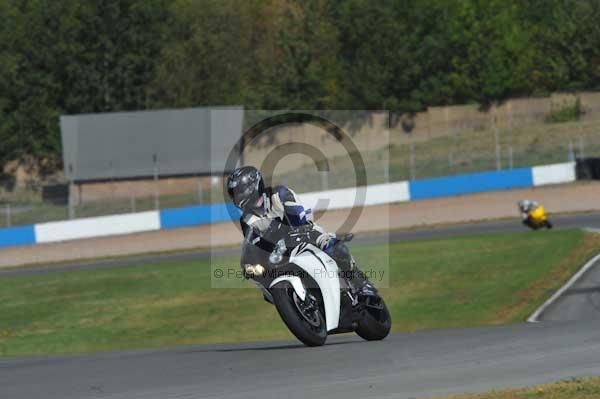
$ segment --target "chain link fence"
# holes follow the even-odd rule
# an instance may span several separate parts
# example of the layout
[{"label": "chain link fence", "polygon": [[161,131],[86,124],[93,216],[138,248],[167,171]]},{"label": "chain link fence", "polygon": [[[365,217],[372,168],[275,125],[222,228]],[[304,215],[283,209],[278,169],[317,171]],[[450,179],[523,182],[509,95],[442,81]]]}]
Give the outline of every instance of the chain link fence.
[{"label": "chain link fence", "polygon": [[[426,139],[417,135],[413,136],[393,127],[389,130],[390,144],[378,149],[376,143],[369,145],[368,138],[354,137],[367,143],[361,146],[361,155],[369,178],[367,184],[420,179],[493,170],[500,170],[573,161],[577,158],[600,157],[600,121],[587,120],[553,124],[549,123],[500,129],[496,128],[458,132]],[[154,179],[125,181],[118,180],[84,184],[70,184],[66,181],[17,183],[11,179],[0,180],[0,227],[4,227],[63,220],[206,204],[223,201],[223,176],[164,177],[157,173]],[[346,155],[328,157],[328,170],[321,170],[309,162],[291,169],[276,169],[266,178],[274,184],[285,184],[299,193],[345,188],[356,185],[356,177],[350,157]],[[325,141],[317,145],[327,146]]]},{"label": "chain link fence", "polygon": [[70,184],[65,181],[51,184],[37,183],[30,183],[24,186],[15,186],[13,179],[0,180],[0,227],[7,227],[72,219],[165,209],[218,202],[209,186],[222,185],[222,178],[192,177],[185,178],[186,187],[194,186],[194,188],[173,190],[170,186],[175,185],[183,179],[174,178],[164,179],[158,177],[157,181],[120,181],[96,183],[89,185]]},{"label": "chain link fence", "polygon": [[496,128],[488,130],[461,132],[429,140],[420,140],[416,137],[401,145],[394,145],[390,152],[390,180],[410,180],[495,170],[502,170],[574,161],[578,158],[600,157],[600,120],[559,124],[547,124],[507,129]]}]

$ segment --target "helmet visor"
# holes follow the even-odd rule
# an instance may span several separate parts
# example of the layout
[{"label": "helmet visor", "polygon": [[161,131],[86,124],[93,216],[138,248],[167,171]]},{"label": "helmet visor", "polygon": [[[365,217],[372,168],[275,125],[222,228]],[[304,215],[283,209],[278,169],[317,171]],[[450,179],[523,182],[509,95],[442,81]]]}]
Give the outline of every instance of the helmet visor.
[{"label": "helmet visor", "polygon": [[250,186],[245,186],[228,190],[230,196],[235,206],[243,210],[245,210],[257,205],[260,198],[260,196],[257,190]]}]

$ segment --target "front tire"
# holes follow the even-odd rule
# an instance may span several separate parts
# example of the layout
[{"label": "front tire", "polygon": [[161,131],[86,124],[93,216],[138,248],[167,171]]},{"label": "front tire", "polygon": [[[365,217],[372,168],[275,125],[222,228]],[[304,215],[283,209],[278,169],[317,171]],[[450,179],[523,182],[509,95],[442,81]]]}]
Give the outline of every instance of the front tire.
[{"label": "front tire", "polygon": [[553,225],[550,220],[546,220],[545,224],[547,228],[548,229],[552,229],[553,227]]},{"label": "front tire", "polygon": [[271,293],[276,307],[280,316],[290,331],[303,343],[308,346],[320,346],[325,343],[327,336],[327,330],[325,320],[318,303],[316,303],[317,308],[311,311],[303,311],[302,306],[304,302],[298,297],[291,284],[287,281],[282,281],[271,288]]},{"label": "front tire", "polygon": [[381,308],[379,309],[369,306],[366,307],[363,319],[359,321],[358,325],[355,331],[360,337],[368,341],[378,340],[382,340],[389,334],[391,327],[391,317],[387,307],[383,299],[379,297],[379,303],[381,304]]}]

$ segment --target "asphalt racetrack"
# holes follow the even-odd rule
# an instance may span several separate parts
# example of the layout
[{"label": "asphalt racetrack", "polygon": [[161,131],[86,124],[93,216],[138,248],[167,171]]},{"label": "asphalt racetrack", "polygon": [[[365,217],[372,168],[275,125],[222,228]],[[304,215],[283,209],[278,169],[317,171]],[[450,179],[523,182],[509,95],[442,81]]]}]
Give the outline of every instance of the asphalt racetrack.
[{"label": "asphalt racetrack", "polygon": [[[450,394],[535,385],[575,377],[600,376],[600,319],[597,307],[600,272],[594,267],[542,314],[541,323],[454,330],[444,330],[394,334],[379,342],[367,342],[354,335],[331,337],[323,348],[306,348],[296,341],[180,347],[169,349],[106,353],[86,355],[12,358],[0,360],[0,398],[30,399],[41,398],[142,398],[147,399],[190,398],[422,398]],[[523,227],[513,221],[394,232],[389,237],[392,241],[499,232],[520,231]],[[122,261],[114,260],[56,267],[3,271],[3,275],[73,270],[144,263],[144,257]],[[556,228],[600,227],[600,214],[554,217]],[[206,253],[199,252],[161,256],[157,259],[164,261],[166,257],[204,257]],[[375,234],[357,237],[357,242],[380,242],[383,236]]]},{"label": "asphalt racetrack", "polygon": [[600,260],[596,260],[592,267],[576,281],[560,296],[541,313],[538,318],[541,321],[567,321],[600,319]]},{"label": "asphalt racetrack", "polygon": [[600,320],[584,323],[544,323],[456,330],[445,330],[395,334],[380,342],[365,342],[356,336],[332,337],[324,347],[306,348],[296,342],[280,342],[215,346],[181,347],[172,349],[43,358],[23,358],[0,361],[0,397],[14,399],[85,398],[138,399],[247,398],[390,398],[397,399],[420,398],[463,392],[474,392],[520,386],[529,386],[574,377],[600,375]]}]

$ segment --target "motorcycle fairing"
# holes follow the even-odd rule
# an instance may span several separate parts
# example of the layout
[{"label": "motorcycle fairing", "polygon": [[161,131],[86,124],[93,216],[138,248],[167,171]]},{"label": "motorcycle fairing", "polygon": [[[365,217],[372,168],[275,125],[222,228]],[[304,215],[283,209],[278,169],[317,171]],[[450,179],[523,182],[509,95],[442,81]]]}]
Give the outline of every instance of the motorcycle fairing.
[{"label": "motorcycle fairing", "polygon": [[294,248],[290,256],[289,262],[298,266],[314,279],[320,289],[323,300],[327,330],[330,331],[335,329],[339,326],[340,306],[340,285],[338,267],[335,261],[318,247],[308,243],[304,243]]},{"label": "motorcycle fairing", "polygon": [[272,281],[269,285],[269,288],[271,288],[278,283],[282,281],[289,281],[293,288],[296,293],[301,300],[304,301],[306,297],[306,290],[302,283],[301,279],[296,276],[280,276]]}]

